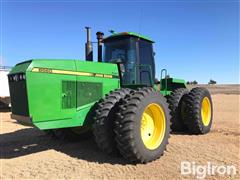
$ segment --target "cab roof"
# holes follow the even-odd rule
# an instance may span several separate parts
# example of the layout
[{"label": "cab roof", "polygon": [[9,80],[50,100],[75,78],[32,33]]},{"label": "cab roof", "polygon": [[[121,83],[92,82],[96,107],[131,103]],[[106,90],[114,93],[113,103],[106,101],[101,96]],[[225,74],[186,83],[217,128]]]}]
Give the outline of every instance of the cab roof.
[{"label": "cab roof", "polygon": [[116,37],[126,36],[130,36],[135,37],[148,41],[152,43],[154,43],[154,41],[148,37],[134,32],[123,32],[119,33],[114,33],[111,35],[103,39],[105,40],[109,40]]}]

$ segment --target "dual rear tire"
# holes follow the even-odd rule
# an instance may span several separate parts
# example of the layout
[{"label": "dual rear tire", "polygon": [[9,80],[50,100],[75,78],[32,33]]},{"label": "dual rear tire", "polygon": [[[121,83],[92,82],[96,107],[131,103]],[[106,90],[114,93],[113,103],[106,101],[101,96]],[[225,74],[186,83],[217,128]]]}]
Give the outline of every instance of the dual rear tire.
[{"label": "dual rear tire", "polygon": [[187,128],[188,132],[192,134],[205,134],[209,132],[211,128],[212,124],[213,112],[213,108],[211,96],[209,92],[206,88],[196,87],[198,88],[194,88],[184,97],[183,98],[183,103],[181,109],[181,113],[182,117],[184,120],[184,124]]},{"label": "dual rear tire", "polygon": [[177,89],[171,93],[171,94],[168,98],[169,107],[170,107],[172,117],[171,120],[171,127],[174,133],[175,132],[186,132],[192,134],[205,134],[209,132],[211,128],[212,122],[213,111],[212,102],[211,96],[209,92],[206,88],[198,87],[197,88],[193,88],[190,92],[186,89],[185,88],[181,88]]},{"label": "dual rear tire", "polygon": [[181,112],[183,101],[184,98],[183,97],[189,93],[189,90],[185,88],[179,88],[175,90],[167,97],[167,101],[169,105],[171,117],[170,121],[171,123],[171,130],[174,132],[180,132],[186,130],[186,127],[183,120]]}]

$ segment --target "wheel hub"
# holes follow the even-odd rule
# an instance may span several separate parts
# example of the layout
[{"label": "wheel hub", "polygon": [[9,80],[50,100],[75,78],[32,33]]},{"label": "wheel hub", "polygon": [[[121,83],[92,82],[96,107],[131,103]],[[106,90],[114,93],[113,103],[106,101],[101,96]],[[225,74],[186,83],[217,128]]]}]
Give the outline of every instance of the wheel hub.
[{"label": "wheel hub", "polygon": [[165,118],[165,114],[161,106],[155,103],[150,103],[145,109],[142,116],[141,125],[141,137],[144,144],[148,149],[153,150],[159,147],[162,141],[165,134],[166,126]]},{"label": "wheel hub", "polygon": [[210,101],[208,97],[204,97],[202,103],[201,109],[201,113],[202,121],[205,126],[208,126],[210,122],[211,116],[211,108]]},{"label": "wheel hub", "polygon": [[142,119],[141,128],[143,135],[146,140],[148,140],[152,137],[154,130],[154,122],[150,115],[146,113],[144,113]]}]

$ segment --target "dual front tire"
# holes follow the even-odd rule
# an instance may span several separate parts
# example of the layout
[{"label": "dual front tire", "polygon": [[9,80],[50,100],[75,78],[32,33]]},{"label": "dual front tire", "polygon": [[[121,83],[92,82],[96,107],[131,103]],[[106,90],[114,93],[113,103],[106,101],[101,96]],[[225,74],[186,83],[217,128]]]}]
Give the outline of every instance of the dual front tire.
[{"label": "dual front tire", "polygon": [[165,98],[157,92],[150,88],[144,88],[137,91],[132,94],[121,103],[119,111],[119,116],[115,124],[116,124],[115,129],[117,145],[118,148],[123,157],[124,157],[132,162],[141,163],[146,163],[154,160],[159,158],[164,152],[168,143],[168,140],[170,132],[170,117],[168,105]]},{"label": "dual front tire", "polygon": [[[155,160],[161,156],[166,148],[170,132],[170,117],[168,105],[165,98],[151,88],[142,88],[135,91],[125,90],[121,89],[111,93],[104,99],[98,103],[101,104],[96,112],[96,120],[93,127],[93,131],[95,136],[95,139],[100,149],[109,154],[116,152],[118,152],[129,161],[133,163],[146,163]],[[103,116],[101,112],[105,111],[108,110]],[[120,97],[120,92],[125,92],[122,93]]]}]

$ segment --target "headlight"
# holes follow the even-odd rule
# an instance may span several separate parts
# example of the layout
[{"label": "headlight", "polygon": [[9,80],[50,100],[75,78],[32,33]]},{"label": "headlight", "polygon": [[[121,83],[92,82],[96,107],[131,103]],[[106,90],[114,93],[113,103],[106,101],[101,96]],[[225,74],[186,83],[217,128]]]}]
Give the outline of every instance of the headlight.
[{"label": "headlight", "polygon": [[17,82],[19,79],[18,75],[16,75],[18,74],[14,75],[13,79],[15,79],[13,80]]},{"label": "headlight", "polygon": [[9,81],[14,82],[22,81],[26,79],[26,75],[23,73],[20,74],[19,72],[19,74],[9,75]]}]

